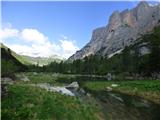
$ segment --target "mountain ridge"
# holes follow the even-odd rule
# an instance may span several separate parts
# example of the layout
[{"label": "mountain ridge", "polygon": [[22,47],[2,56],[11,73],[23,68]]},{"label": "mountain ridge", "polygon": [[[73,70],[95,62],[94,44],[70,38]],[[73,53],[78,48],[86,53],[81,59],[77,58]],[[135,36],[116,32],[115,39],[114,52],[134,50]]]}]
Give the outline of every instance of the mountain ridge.
[{"label": "mountain ridge", "polygon": [[78,51],[74,54],[68,59],[72,61],[78,59],[82,59],[87,56],[96,54],[100,54],[103,56],[108,56],[119,50],[126,48],[124,47],[135,43],[135,40],[140,37],[140,36],[153,30],[154,27],[160,24],[160,4],[154,6],[150,6],[147,2],[141,1],[135,8],[128,10],[128,9],[121,11],[123,12],[115,11],[113,12],[109,19],[108,25],[107,25],[103,27],[97,28],[93,30],[91,39],[82,49]]},{"label": "mountain ridge", "polygon": [[56,62],[54,61],[59,62],[63,60],[64,59],[62,59],[58,56],[54,55],[56,56],[44,57],[33,57],[25,55],[20,55],[15,52],[8,47],[2,43],[1,44],[1,48],[3,48],[7,50],[9,49],[11,51],[11,55],[13,56],[19,61],[23,64],[26,65],[37,65],[37,64],[41,66],[49,64],[52,62]]}]

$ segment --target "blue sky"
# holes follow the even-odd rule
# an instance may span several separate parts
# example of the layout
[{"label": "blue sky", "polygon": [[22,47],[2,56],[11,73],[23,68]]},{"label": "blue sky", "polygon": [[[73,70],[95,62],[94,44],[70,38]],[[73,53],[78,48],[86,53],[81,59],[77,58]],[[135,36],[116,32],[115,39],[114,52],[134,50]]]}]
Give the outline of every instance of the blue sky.
[{"label": "blue sky", "polygon": [[[136,6],[138,2],[126,2],[128,1],[120,2],[115,1],[113,2],[75,2],[35,2],[31,2],[2,2],[2,27],[3,35],[5,36],[2,40],[3,43],[7,45],[20,54],[24,54],[32,56],[49,56],[52,54],[56,54],[61,56],[67,58],[77,50],[82,48],[86,43],[90,41],[93,29],[98,28],[96,27],[106,26],[108,22],[109,17],[113,11],[117,10],[121,11],[125,9],[130,9]],[[42,48],[44,50],[38,50]],[[46,50],[47,53],[43,52]],[[34,51],[36,53],[31,53]]]}]

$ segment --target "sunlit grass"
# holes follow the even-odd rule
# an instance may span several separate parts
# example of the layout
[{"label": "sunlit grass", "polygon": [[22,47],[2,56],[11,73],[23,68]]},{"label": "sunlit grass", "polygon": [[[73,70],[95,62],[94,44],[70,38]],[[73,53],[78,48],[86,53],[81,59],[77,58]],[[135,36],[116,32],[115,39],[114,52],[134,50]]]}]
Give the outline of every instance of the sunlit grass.
[{"label": "sunlit grass", "polygon": [[23,74],[26,74],[24,75],[28,77],[30,81],[25,83],[36,83],[34,84],[39,83],[48,83],[52,85],[59,85],[60,86],[64,84],[64,83],[57,80],[62,79],[67,79],[75,77],[74,75],[68,75],[56,73],[41,73],[31,72],[27,72]]},{"label": "sunlit grass", "polygon": [[68,120],[96,120],[97,118],[97,110],[93,105],[87,104],[86,103],[79,100],[79,98],[75,97],[68,96],[62,95],[58,93],[48,92],[42,89],[24,85],[13,85],[8,87],[8,94],[5,95],[2,99],[2,106],[1,111],[2,109],[2,113],[1,115],[3,120],[36,120],[34,119],[41,120]]}]

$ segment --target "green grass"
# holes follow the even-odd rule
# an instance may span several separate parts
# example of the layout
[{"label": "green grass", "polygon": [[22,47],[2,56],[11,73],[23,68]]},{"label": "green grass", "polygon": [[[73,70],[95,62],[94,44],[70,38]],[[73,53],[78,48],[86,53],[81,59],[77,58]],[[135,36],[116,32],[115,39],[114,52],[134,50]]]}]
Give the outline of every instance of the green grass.
[{"label": "green grass", "polygon": [[34,84],[39,83],[48,83],[52,85],[59,85],[60,86],[64,84],[62,82],[58,82],[59,77],[60,78],[65,78],[63,79],[72,77],[74,76],[68,76],[61,74],[47,73],[41,73],[27,72],[28,73],[23,73],[31,80],[28,82],[23,82],[26,83],[36,83]]},{"label": "green grass", "polygon": [[106,90],[107,87],[111,87],[112,84],[118,84],[118,87],[113,87],[113,91],[117,91],[118,92],[127,94],[132,95],[138,96],[152,101],[156,103],[160,104],[160,80],[137,80],[135,81],[108,81],[104,82],[100,81],[92,82],[86,82],[84,85],[84,87],[91,90],[95,90],[97,91],[102,90]]},{"label": "green grass", "polygon": [[29,83],[49,83],[53,85],[54,85],[54,84],[56,81],[56,77],[52,76],[52,74],[46,73],[47,74],[41,73],[35,73],[35,74],[31,72],[32,73],[25,73],[26,76],[30,79]]},{"label": "green grass", "polygon": [[96,120],[97,118],[97,108],[94,106],[84,102],[80,101],[78,98],[69,96],[62,95],[58,93],[48,92],[42,89],[29,86],[25,85],[15,84],[16,85],[9,86],[8,89],[8,94],[3,97],[2,96],[1,107],[1,116],[3,120]]},{"label": "green grass", "polygon": [[[48,92],[46,90],[27,85],[29,83],[49,83],[53,85],[62,85],[65,83],[60,83],[58,82],[59,78],[66,79],[75,76],[69,75],[69,76],[61,74],[45,73],[37,73],[29,72],[27,73],[21,73],[26,75],[30,80],[29,82],[16,81],[16,83],[8,87],[8,94],[2,97],[2,99],[1,106],[2,104],[1,115],[3,120],[24,120],[22,119],[29,120],[93,120],[102,119],[103,117],[102,113],[100,111],[100,106],[98,106],[97,102],[93,100],[90,98],[81,99],[77,97],[74,97],[62,95],[60,93]],[[106,87],[110,86],[113,84],[118,84],[118,87],[113,88],[113,92],[114,91],[135,96],[139,96],[146,99],[150,100],[156,103],[160,104],[160,81],[158,80],[138,80],[134,81],[88,81],[84,82],[82,87],[87,88],[87,89],[97,91],[106,90]]]}]

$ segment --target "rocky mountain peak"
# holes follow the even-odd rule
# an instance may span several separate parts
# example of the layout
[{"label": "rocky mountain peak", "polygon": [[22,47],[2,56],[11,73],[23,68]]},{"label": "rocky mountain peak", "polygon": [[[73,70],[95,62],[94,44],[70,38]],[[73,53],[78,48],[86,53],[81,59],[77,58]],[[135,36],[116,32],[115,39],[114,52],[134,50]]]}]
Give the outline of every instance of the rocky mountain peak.
[{"label": "rocky mountain peak", "polygon": [[142,7],[146,8],[144,7],[149,7],[149,5],[146,1],[142,1],[138,3],[140,4],[137,5],[137,8],[144,8]]},{"label": "rocky mountain peak", "polygon": [[120,11],[117,11],[113,12],[113,13],[110,18],[109,21],[109,30],[111,31],[121,25],[121,16],[119,12]]},{"label": "rocky mountain peak", "polygon": [[152,30],[155,26],[160,25],[160,4],[155,6],[149,6],[147,2],[143,1],[142,1],[134,8],[130,10],[127,9],[121,12],[117,11],[113,12],[109,19],[108,25],[105,27],[96,28],[92,33],[92,37],[89,43],[80,50],[70,57],[69,60],[81,59],[92,54],[99,54],[104,56],[108,56],[111,54],[115,53],[120,50],[124,49],[124,47],[135,43],[135,40],[143,34],[144,34]]}]

